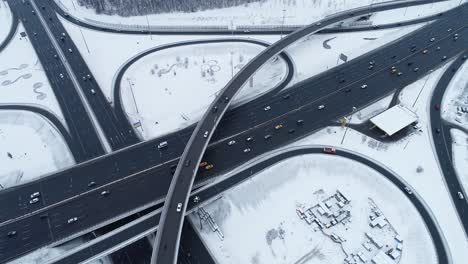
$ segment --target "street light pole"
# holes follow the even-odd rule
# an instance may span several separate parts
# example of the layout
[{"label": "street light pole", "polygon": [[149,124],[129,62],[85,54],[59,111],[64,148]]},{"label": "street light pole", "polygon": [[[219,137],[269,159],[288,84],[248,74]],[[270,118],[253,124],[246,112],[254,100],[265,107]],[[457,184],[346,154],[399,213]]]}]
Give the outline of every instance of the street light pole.
[{"label": "street light pole", "polygon": [[283,11],[282,25],[281,28],[281,40],[283,36],[284,25],[285,21],[285,15],[286,9],[281,10]]}]

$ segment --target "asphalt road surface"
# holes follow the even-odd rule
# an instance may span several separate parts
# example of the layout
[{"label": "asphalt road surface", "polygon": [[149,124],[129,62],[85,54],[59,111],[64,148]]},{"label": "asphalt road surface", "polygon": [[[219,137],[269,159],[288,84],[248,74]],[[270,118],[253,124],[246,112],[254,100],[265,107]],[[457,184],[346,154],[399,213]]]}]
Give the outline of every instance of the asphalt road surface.
[{"label": "asphalt road surface", "polygon": [[[438,157],[439,165],[443,174],[449,194],[458,213],[459,218],[466,234],[468,227],[468,204],[466,198],[466,194],[460,182],[453,165],[452,148],[453,143],[450,131],[455,126],[442,119],[440,110],[435,106],[437,105],[441,108],[443,96],[450,82],[461,66],[468,61],[468,52],[465,51],[452,63],[439,80],[431,98],[430,113],[433,140],[436,152]],[[465,199],[460,199],[458,196],[458,192],[464,193]]]},{"label": "asphalt road surface", "polygon": [[[321,28],[343,20],[347,16],[357,16],[369,13],[369,8],[362,8],[341,14],[329,17],[313,25],[306,27],[291,34],[275,43],[248,63],[227,85],[217,97],[206,112],[204,116],[198,123],[183,153],[170,186],[162,214],[160,227],[155,240],[155,244],[152,259],[152,263],[177,263],[178,249],[180,240],[185,209],[199,165],[213,133],[223,115],[229,106],[232,99],[256,69],[260,68],[269,58],[282,51],[287,46],[301,38],[319,30]],[[249,153],[251,148],[246,148],[243,153]],[[383,10],[386,5],[380,6]],[[327,101],[327,97],[322,103]]]},{"label": "asphalt road surface", "polygon": [[[320,75],[312,78],[276,96],[259,98],[256,102],[263,102],[271,106],[271,111],[263,112],[263,104],[247,104],[229,112],[214,136],[215,141],[206,154],[205,159],[215,165],[214,170],[201,172],[199,176],[200,180],[208,179],[214,174],[233,167],[255,156],[302,137],[321,127],[333,119],[350,112],[353,106],[362,107],[384,96],[399,87],[407,85],[442,63],[441,58],[444,54],[449,58],[454,56],[467,47],[466,32],[464,21],[449,19],[442,19],[389,46],[367,54]],[[0,247],[4,247],[9,254],[0,256],[2,258],[13,258],[38,247],[75,236],[87,230],[95,228],[107,221],[112,221],[124,214],[163,200],[169,186],[172,167],[177,164],[177,160],[191,132],[190,128],[168,137],[169,147],[159,151],[155,146],[160,139],[146,142],[80,165],[75,168],[43,178],[38,181],[0,192],[0,206],[5,209],[0,212],[0,229],[3,234],[13,230],[17,231],[17,237],[0,237]],[[29,205],[29,194],[41,189],[41,203]],[[393,63],[405,73],[399,77],[389,74],[389,68]],[[376,65],[372,71],[367,70],[369,60],[376,60]],[[451,40],[451,34],[461,31],[460,38],[456,41]],[[327,106],[324,111],[318,112],[317,105],[322,104],[321,99]],[[369,88],[363,90],[359,88],[362,83],[367,81]],[[77,216],[78,221],[68,225],[67,220]],[[274,126],[279,123],[283,124],[284,128],[274,131]],[[269,142],[263,139],[265,134],[274,135]],[[418,48],[416,52],[409,51],[413,42]],[[226,144],[231,140],[237,140],[236,144],[230,147]],[[438,40],[433,43],[429,42],[430,36],[436,36]],[[252,142],[244,142],[249,135],[256,139]],[[421,53],[425,46],[429,47],[429,54]],[[415,65],[421,69],[417,73],[411,70]],[[300,119],[305,121],[300,127],[295,122]],[[251,147],[251,152],[243,154],[243,149]],[[337,76],[346,77],[343,84]],[[406,66],[409,61],[414,62],[412,67]],[[452,32],[447,32],[447,28],[452,28]],[[442,49],[436,50],[438,44]],[[292,129],[296,130],[292,133],[288,133]],[[104,190],[110,192],[103,195]],[[461,13],[451,14],[457,16]]]},{"label": "asphalt road surface", "polygon": [[[147,235],[156,231],[160,220],[161,211],[157,210],[141,218],[127,224],[120,229],[98,238],[80,246],[61,256],[52,260],[48,264],[57,264],[80,263],[102,256],[109,254],[109,249],[115,250],[127,244],[129,240]],[[260,161],[250,166],[245,166],[236,173],[220,181],[192,192],[188,205],[187,215],[200,207],[207,205],[227,191],[247,180],[267,168],[279,162],[292,157],[303,155],[309,155],[309,158],[313,158],[314,154],[323,154],[323,147],[297,147],[297,148],[285,150],[271,157]],[[399,177],[384,167],[365,157],[343,150],[338,150],[336,155],[361,163],[377,171],[398,187],[402,192],[413,204],[421,216],[432,238],[436,251],[438,259],[438,263],[449,263],[449,252],[446,248],[443,236],[440,232],[437,222],[431,216],[430,208],[426,207],[424,202],[416,194],[409,194],[405,191],[406,183],[401,181]]]}]

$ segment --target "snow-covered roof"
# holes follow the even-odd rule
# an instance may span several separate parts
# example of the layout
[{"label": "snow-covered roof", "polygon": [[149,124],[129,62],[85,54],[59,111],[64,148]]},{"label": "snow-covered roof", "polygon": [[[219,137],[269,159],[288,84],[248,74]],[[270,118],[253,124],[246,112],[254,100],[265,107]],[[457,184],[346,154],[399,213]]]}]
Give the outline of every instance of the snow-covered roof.
[{"label": "snow-covered roof", "polygon": [[387,134],[391,136],[405,127],[418,120],[417,115],[406,107],[399,105],[397,105],[387,110],[380,114],[370,119],[371,122]]}]

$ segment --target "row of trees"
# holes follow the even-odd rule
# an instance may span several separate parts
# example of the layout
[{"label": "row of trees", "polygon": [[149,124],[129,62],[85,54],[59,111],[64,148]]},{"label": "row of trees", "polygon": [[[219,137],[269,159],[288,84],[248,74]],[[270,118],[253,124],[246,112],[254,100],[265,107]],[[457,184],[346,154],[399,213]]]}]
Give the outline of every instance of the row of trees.
[{"label": "row of trees", "polygon": [[80,5],[95,9],[97,13],[102,14],[114,15],[115,14],[122,16],[129,16],[178,12],[193,12],[221,8],[230,7],[255,2],[261,2],[266,0],[77,0]]}]

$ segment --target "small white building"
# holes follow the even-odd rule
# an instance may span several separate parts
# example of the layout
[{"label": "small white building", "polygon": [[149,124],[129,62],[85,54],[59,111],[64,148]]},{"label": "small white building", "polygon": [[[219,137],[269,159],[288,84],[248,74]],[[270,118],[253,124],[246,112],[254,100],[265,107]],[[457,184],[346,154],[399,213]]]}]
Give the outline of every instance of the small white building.
[{"label": "small white building", "polygon": [[391,136],[411,124],[418,121],[418,117],[414,112],[407,108],[401,105],[396,105],[376,116],[370,119],[373,124],[384,132],[389,136]]}]

